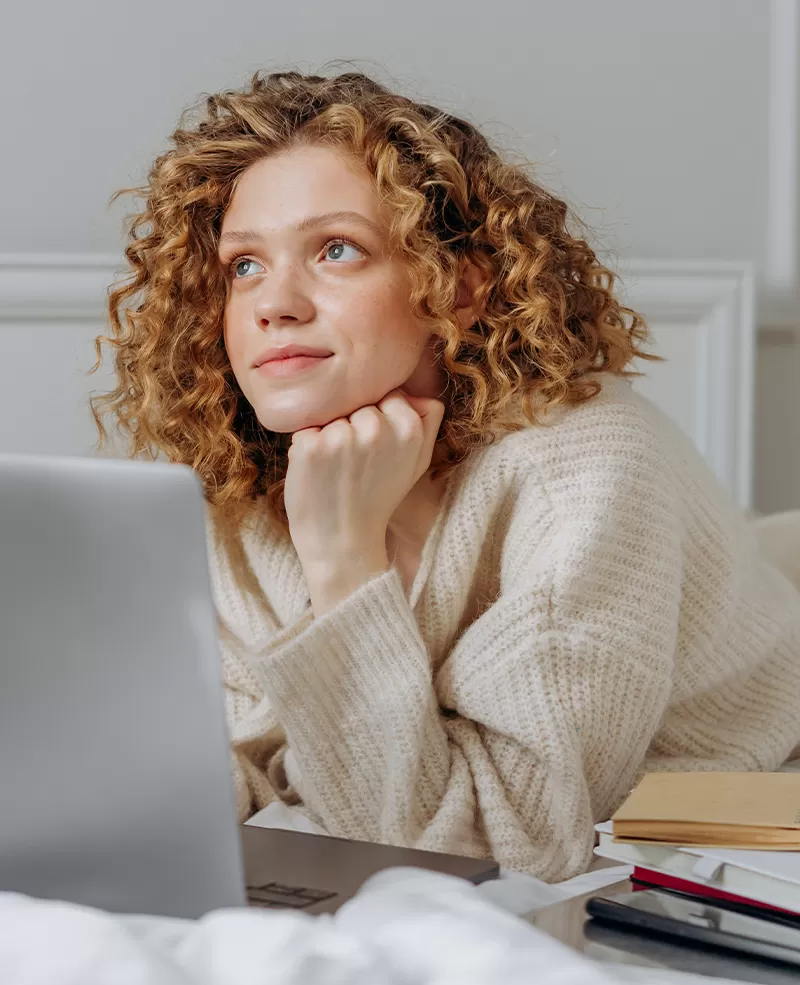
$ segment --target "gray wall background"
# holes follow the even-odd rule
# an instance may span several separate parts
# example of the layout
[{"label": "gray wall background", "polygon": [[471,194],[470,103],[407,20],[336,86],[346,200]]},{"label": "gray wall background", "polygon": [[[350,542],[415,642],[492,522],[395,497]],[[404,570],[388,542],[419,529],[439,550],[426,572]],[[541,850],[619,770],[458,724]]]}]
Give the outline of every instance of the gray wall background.
[{"label": "gray wall background", "polygon": [[[774,22],[794,10],[794,0],[499,0],[405,0],[403,4],[360,0],[236,3],[214,0],[44,1],[5,10],[0,45],[0,86],[4,95],[0,131],[0,253],[120,252],[124,206],[106,206],[115,188],[142,180],[151,158],[163,148],[181,110],[204,92],[242,84],[255,69],[294,67],[315,71],[332,59],[350,59],[405,91],[470,117],[509,153],[537,162],[540,179],[564,195],[592,227],[605,252],[614,257],[753,260],[759,279],[765,335],[760,351],[755,483],[757,504],[763,511],[800,505],[800,421],[794,283],[777,285],[774,267],[775,220],[774,181]],[[782,143],[791,148],[795,133],[787,133]]]}]

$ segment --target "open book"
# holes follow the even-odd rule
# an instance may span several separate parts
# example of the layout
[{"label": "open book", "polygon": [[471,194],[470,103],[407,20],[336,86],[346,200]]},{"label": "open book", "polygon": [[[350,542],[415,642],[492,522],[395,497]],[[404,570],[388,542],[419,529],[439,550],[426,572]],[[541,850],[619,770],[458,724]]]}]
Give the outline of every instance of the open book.
[{"label": "open book", "polygon": [[637,844],[722,847],[742,849],[781,851],[800,851],[800,774],[796,773],[652,773],[644,778],[612,818],[613,841]]}]

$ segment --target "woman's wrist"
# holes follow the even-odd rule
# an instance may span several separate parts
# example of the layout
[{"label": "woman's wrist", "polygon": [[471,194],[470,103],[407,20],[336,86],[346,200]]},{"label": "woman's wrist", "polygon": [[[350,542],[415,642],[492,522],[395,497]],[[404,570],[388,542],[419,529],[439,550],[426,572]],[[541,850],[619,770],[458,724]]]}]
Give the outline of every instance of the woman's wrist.
[{"label": "woman's wrist", "polygon": [[365,549],[355,548],[332,557],[306,562],[301,561],[314,613],[318,617],[350,596],[362,586],[390,569],[390,564],[385,546]]}]

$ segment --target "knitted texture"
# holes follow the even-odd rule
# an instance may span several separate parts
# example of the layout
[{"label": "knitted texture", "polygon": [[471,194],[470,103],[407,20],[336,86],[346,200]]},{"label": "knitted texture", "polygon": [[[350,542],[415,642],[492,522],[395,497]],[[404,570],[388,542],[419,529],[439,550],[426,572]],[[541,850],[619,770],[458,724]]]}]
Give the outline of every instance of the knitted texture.
[{"label": "knitted texture", "polygon": [[277,797],[298,805],[332,835],[496,858],[502,865],[554,881],[585,871],[591,859],[594,823],[608,818],[646,770],[770,770],[780,766],[800,740],[800,594],[760,558],[754,534],[683,434],[623,380],[605,378],[601,395],[476,451],[452,476],[408,598],[396,570],[380,575],[317,620],[313,618],[301,567],[290,540],[266,516],[235,530],[210,522],[210,554],[239,811],[242,820]]}]

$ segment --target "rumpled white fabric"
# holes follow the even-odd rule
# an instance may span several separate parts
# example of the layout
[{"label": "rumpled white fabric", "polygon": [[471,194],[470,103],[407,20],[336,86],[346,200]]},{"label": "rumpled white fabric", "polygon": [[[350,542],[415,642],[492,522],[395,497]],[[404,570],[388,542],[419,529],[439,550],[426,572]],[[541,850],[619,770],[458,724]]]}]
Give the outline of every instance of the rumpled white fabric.
[{"label": "rumpled white fabric", "polygon": [[537,929],[486,901],[471,884],[443,874],[396,868],[374,876],[356,897],[331,917],[313,917],[296,912],[237,909],[215,912],[196,922],[140,917],[123,917],[65,903],[42,901],[13,894],[0,894],[0,981],[5,985],[496,985],[609,985],[621,982],[709,982],[691,976],[595,964]]}]

